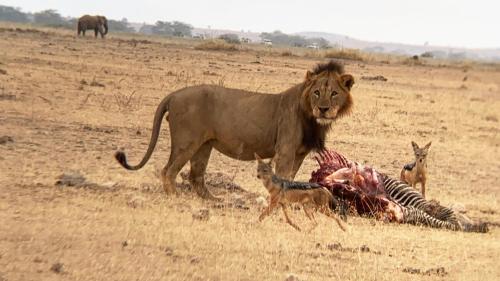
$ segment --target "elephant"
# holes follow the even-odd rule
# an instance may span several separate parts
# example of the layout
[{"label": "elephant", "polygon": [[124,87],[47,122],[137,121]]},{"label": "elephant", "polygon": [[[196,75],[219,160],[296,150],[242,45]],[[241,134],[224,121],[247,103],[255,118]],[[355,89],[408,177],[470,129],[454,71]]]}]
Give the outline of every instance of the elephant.
[{"label": "elephant", "polygon": [[97,37],[99,32],[101,34],[101,38],[105,38],[104,37],[108,32],[108,25],[106,17],[97,15],[97,16],[84,15],[78,19],[78,23],[77,27],[78,31],[78,37],[82,32],[84,37],[87,29],[93,29],[95,32],[95,37]]}]

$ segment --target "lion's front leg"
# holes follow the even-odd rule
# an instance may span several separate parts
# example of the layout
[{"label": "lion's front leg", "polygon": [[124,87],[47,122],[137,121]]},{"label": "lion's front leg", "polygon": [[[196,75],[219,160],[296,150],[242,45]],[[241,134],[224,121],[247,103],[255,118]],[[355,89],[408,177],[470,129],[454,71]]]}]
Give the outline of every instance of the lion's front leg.
[{"label": "lion's front leg", "polygon": [[276,165],[275,169],[275,173],[278,177],[283,178],[289,180],[293,180],[294,176],[295,176],[294,169],[294,163],[295,157],[294,153],[290,153],[288,154],[276,154],[275,157],[275,161]]},{"label": "lion's front leg", "polygon": [[308,153],[309,152],[304,152],[302,153],[297,153],[294,159],[293,164],[292,172],[291,177],[292,181],[294,179],[304,160]]}]

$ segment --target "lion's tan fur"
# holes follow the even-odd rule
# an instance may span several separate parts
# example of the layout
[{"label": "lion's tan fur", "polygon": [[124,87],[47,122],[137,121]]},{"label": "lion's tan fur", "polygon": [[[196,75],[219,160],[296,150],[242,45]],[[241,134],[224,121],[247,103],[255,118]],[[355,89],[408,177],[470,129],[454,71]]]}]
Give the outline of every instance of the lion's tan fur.
[{"label": "lion's tan fur", "polygon": [[[128,164],[124,153],[120,151],[116,153],[117,160],[127,169],[136,170],[144,166],[150,157],[156,144],[163,116],[168,112],[168,119],[171,137],[171,153],[168,163],[162,171],[162,179],[164,188],[167,193],[175,193],[175,177],[188,160],[191,164],[190,180],[198,194],[203,197],[211,196],[205,187],[203,178],[212,147],[230,157],[242,160],[253,160],[255,152],[265,158],[275,157],[276,165],[276,173],[281,177],[293,179],[304,158],[310,151],[323,148],[326,135],[330,128],[330,122],[350,111],[352,103],[350,92],[354,80],[351,75],[343,73],[343,67],[336,63],[331,62],[317,67],[322,71],[308,72],[304,81],[279,94],[267,94],[227,88],[211,85],[203,85],[184,88],[165,97],[158,107],[154,119],[152,136],[146,155],[138,165],[132,167]],[[322,106],[323,112],[318,108]]]}]

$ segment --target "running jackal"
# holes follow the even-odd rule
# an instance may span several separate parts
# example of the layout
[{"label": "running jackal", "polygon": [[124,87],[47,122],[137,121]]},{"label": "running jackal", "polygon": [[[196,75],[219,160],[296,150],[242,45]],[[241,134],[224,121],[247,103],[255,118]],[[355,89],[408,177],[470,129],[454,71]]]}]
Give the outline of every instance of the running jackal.
[{"label": "running jackal", "polygon": [[255,156],[258,162],[257,171],[257,177],[262,180],[263,184],[270,194],[270,201],[268,206],[259,217],[260,222],[276,208],[281,206],[287,223],[300,232],[300,228],[290,220],[287,210],[288,206],[293,203],[297,203],[302,205],[305,213],[308,218],[313,221],[314,225],[309,231],[315,228],[318,225],[313,214],[318,211],[336,220],[340,228],[345,232],[346,229],[332,210],[336,208],[338,202],[330,192],[326,188],[314,183],[289,181],[278,177],[274,174],[270,161],[266,163],[256,153]]}]

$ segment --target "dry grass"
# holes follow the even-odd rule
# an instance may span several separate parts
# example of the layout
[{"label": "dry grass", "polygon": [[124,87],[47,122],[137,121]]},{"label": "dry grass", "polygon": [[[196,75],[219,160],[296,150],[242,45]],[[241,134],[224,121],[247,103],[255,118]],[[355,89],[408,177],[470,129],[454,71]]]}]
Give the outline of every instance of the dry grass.
[{"label": "dry grass", "polygon": [[325,58],[338,59],[343,59],[359,61],[364,61],[366,56],[366,54],[358,50],[342,48],[343,49],[337,49],[329,50],[325,51],[323,55]]},{"label": "dry grass", "polygon": [[226,41],[219,39],[214,39],[212,40],[207,40],[202,42],[195,46],[195,49],[198,50],[219,51],[237,51],[238,47],[234,44],[227,43]]},{"label": "dry grass", "polygon": [[[424,67],[347,61],[346,70],[356,77],[383,75],[388,82],[357,80],[353,89],[355,111],[335,124],[326,144],[363,163],[368,163],[396,177],[402,165],[413,159],[410,142],[434,141],[429,156],[428,196],[445,204],[462,203],[471,217],[495,223],[488,234],[461,233],[402,225],[393,225],[362,218],[350,218],[346,234],[327,218],[318,215],[320,226],[311,233],[299,233],[286,224],[280,212],[261,223],[256,222],[261,208],[254,197],[267,194],[255,177],[255,163],[233,160],[214,151],[208,167],[209,173],[222,172],[248,192],[213,188],[213,192],[224,198],[223,204],[201,201],[188,191],[178,197],[166,198],[159,184],[159,171],[167,160],[170,144],[167,124],[163,124],[160,140],[149,163],[141,171],[129,172],[120,168],[112,157],[115,150],[124,146],[134,164],[141,158],[147,147],[153,115],[159,102],[166,94],[186,86],[206,83],[270,93],[280,92],[301,81],[306,73],[319,59],[312,59],[293,49],[298,56],[286,56],[258,49],[241,52],[214,52],[189,48],[194,41],[110,35],[106,40],[74,37],[74,32],[43,29],[47,33],[0,31],[0,60],[8,75],[0,75],[0,137],[10,140],[0,145],[0,279],[13,280],[283,280],[290,272],[304,280],[496,280],[500,277],[498,253],[500,249],[498,181],[499,137],[500,73],[492,68],[471,68],[428,66]],[[77,170],[99,186],[91,188],[55,187],[56,176],[71,170]],[[306,180],[317,165],[308,157],[298,174],[298,179]],[[303,213],[294,211],[292,219],[305,228],[309,223]],[[192,217],[201,209],[209,209],[209,219],[203,222]],[[94,80],[106,87],[89,86]]]}]

